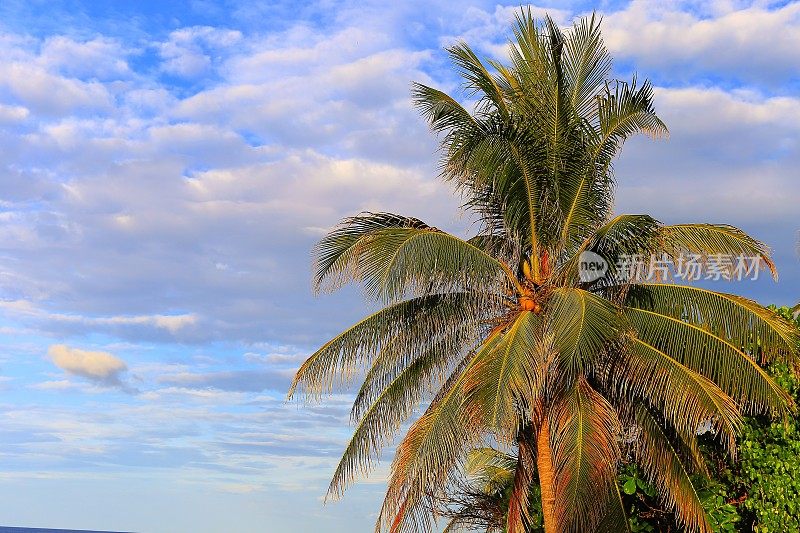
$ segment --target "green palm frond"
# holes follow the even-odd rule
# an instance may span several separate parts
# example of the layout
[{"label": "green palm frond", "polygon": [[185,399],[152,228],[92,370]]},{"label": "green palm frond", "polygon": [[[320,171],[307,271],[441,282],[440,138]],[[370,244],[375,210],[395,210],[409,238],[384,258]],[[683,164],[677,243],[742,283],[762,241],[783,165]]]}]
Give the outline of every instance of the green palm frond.
[{"label": "green palm frond", "polygon": [[485,492],[493,492],[504,489],[512,483],[517,461],[517,457],[491,447],[481,447],[470,450],[465,465],[465,471],[467,475],[481,483]]},{"label": "green palm frond", "polygon": [[625,307],[625,313],[635,329],[638,338],[695,371],[710,379],[735,400],[746,414],[768,413],[775,415],[787,415],[793,407],[793,400],[753,359],[731,343],[717,336],[707,329],[658,312],[632,307]]},{"label": "green palm frond", "polygon": [[616,411],[585,379],[579,378],[573,387],[555,405],[550,416],[551,436],[555,477],[557,520],[563,531],[591,531],[602,516],[604,501],[598,495],[610,494],[615,480],[617,463],[621,454],[617,445],[621,430]]},{"label": "green palm frond", "polygon": [[447,50],[454,64],[465,81],[465,88],[471,96],[480,95],[480,105],[482,113],[488,113],[495,111],[505,118],[510,115],[506,100],[506,96],[501,88],[501,81],[491,74],[467,43],[462,42],[448,48]]},{"label": "green palm frond", "polygon": [[748,258],[759,258],[766,264],[773,276],[777,279],[777,271],[774,263],[771,259],[769,248],[763,243],[751,237],[741,230],[733,226],[721,224],[680,224],[661,227],[659,238],[662,242],[663,251],[670,255],[676,261],[683,255],[697,255],[704,261],[708,260],[709,256],[721,255],[735,258],[732,264],[719,263],[726,271],[728,276],[732,277],[736,269],[735,259],[739,257]]},{"label": "green palm frond", "polygon": [[416,332],[427,327],[430,331],[445,331],[457,328],[461,323],[453,318],[453,313],[457,316],[465,311],[469,312],[476,299],[462,293],[458,294],[423,296],[388,306],[370,315],[330,340],[306,360],[297,372],[289,391],[290,399],[300,387],[312,396],[331,390],[338,384],[346,384],[361,371],[361,365],[373,359],[386,346],[394,341],[393,349],[398,350],[397,340],[402,337],[406,343],[404,348],[407,353],[425,345],[429,340],[425,337],[409,338],[406,334],[409,329],[416,326]]},{"label": "green palm frond", "polygon": [[452,131],[465,130],[478,135],[481,131],[481,125],[464,107],[448,94],[420,83],[413,83],[412,88],[412,100],[417,108],[428,122],[433,131],[447,133]]},{"label": "green palm frond", "polygon": [[527,412],[534,400],[540,396],[544,375],[543,371],[541,341],[541,319],[533,313],[525,311],[519,314],[499,340],[492,350],[486,350],[482,358],[466,373],[464,391],[471,404],[479,408],[485,419],[485,426],[496,429],[498,437],[508,442],[515,438],[519,429],[520,411]]},{"label": "green palm frond", "polygon": [[398,447],[392,465],[389,486],[376,525],[377,532],[387,526],[392,533],[407,531],[431,531],[430,509],[434,508],[432,488],[436,491],[443,488],[453,469],[480,440],[482,422],[465,401],[464,388],[465,377],[473,366],[488,352],[495,349],[500,339],[499,334],[488,338],[463,370],[459,370],[454,373],[422,416],[413,424]]},{"label": "green palm frond", "polygon": [[575,23],[565,40],[564,68],[566,82],[570,92],[570,106],[579,117],[591,117],[596,108],[596,97],[605,84],[610,72],[612,64],[611,58],[604,45],[600,30],[599,20],[593,13],[590,19],[584,18]]},{"label": "green palm frond", "polygon": [[416,219],[405,218],[385,213],[368,213],[346,220],[319,243],[316,248],[317,263],[315,279],[316,287],[328,282],[331,288],[337,288],[349,281],[360,281],[370,297],[394,302],[406,296],[446,292],[454,290],[492,288],[496,291],[504,273],[502,264],[482,250],[454,236],[427,225]]},{"label": "green palm frond", "polygon": [[546,325],[552,337],[558,360],[557,366],[568,380],[588,370],[598,359],[607,343],[623,334],[627,328],[626,322],[616,306],[600,296],[581,289],[563,287],[553,291],[547,312]]},{"label": "green palm frond", "polygon": [[589,251],[599,254],[609,263],[609,271],[606,277],[605,284],[625,284],[624,273],[617,271],[617,260],[623,256],[640,256],[649,254],[655,249],[660,223],[649,215],[627,214],[621,214],[608,221],[596,229],[584,239],[580,246],[575,249],[573,255],[559,267],[559,277],[563,283],[576,283],[578,279],[578,269],[582,251]]},{"label": "green palm frond", "polygon": [[458,370],[460,366],[451,364],[453,354],[449,353],[452,347],[452,336],[458,336],[463,332],[459,331],[447,336],[441,336],[431,343],[428,349],[397,373],[391,381],[376,388],[376,396],[367,401],[362,392],[354,404],[353,417],[358,421],[352,437],[344,451],[330,483],[327,497],[339,499],[357,474],[366,474],[380,458],[383,447],[389,444],[401,425],[415,413],[426,396],[435,384],[443,385],[445,380],[441,377],[447,368]]},{"label": "green palm frond", "polygon": [[500,299],[497,306],[486,305],[485,298],[468,293],[455,293],[448,296],[414,320],[408,323],[383,344],[373,358],[354,401],[351,416],[353,420],[359,419],[366,408],[372,404],[388,385],[418,359],[434,353],[438,361],[431,369],[429,386],[440,382],[441,373],[451,366],[489,332],[488,324],[503,303]]},{"label": "green palm frond", "polygon": [[772,361],[795,363],[800,344],[800,331],[792,324],[774,312],[753,301],[737,295],[721,293],[695,287],[670,284],[640,284],[631,288],[627,300],[631,306],[650,310],[708,328],[716,335],[756,357],[762,365]]},{"label": "green palm frond", "polygon": [[668,508],[674,512],[680,524],[688,531],[695,533],[711,533],[712,529],[690,477],[689,472],[683,463],[679,454],[665,430],[655,417],[642,404],[634,407],[634,419],[640,430],[638,438],[634,446],[635,457],[648,479],[658,490],[658,494]]},{"label": "green palm frond", "polygon": [[608,167],[614,155],[618,152],[625,140],[638,133],[643,133],[655,138],[666,136],[668,131],[665,125],[655,113],[653,105],[653,89],[651,83],[647,80],[638,88],[635,76],[630,83],[622,82],[607,85],[605,92],[598,100],[599,134],[595,142],[594,154],[596,159]]},{"label": "green palm frond", "polygon": [[[623,356],[621,363],[624,367],[624,372],[614,373],[622,379],[616,385],[632,396],[632,401],[649,403],[690,445],[695,440],[699,427],[710,422],[713,433],[720,436],[722,441],[731,453],[735,453],[737,431],[741,423],[741,415],[733,399],[709,379],[687,367],[657,348],[638,338],[633,338]],[[693,447],[693,459],[702,470],[703,461],[698,451]]]}]

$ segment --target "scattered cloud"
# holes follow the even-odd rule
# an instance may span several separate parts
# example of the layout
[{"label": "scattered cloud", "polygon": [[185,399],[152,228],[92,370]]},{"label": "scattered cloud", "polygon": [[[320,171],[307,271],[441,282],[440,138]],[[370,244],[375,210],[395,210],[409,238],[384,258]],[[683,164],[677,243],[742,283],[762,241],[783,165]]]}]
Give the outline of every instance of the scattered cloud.
[{"label": "scattered cloud", "polygon": [[[16,22],[6,15],[0,39],[0,286],[0,336],[6,400],[0,406],[1,439],[8,479],[118,478],[131,467],[228,497],[265,499],[279,491],[324,493],[326,479],[349,435],[349,395],[336,395],[324,404],[300,408],[283,400],[292,372],[315,347],[367,311],[354,290],[314,300],[309,287],[310,247],[339,218],[364,210],[388,210],[417,216],[441,227],[464,234],[469,224],[457,210],[461,200],[437,180],[436,141],[410,103],[409,84],[413,79],[456,92],[459,84],[440,47],[463,37],[484,53],[502,57],[516,5],[358,2],[217,4],[193,0],[190,5],[164,5],[161,19],[116,8],[127,17],[101,25],[98,16],[56,11],[75,28],[58,21]],[[797,90],[800,2],[633,2],[604,12],[605,35],[621,76],[634,67],[657,83],[656,106],[672,130],[669,141],[632,140],[616,165],[619,211],[651,213],[667,222],[706,220],[739,224],[775,248],[783,285],[736,287],[751,297],[780,303],[798,290],[796,207],[800,202],[793,169],[800,167],[800,101]],[[559,24],[568,24],[582,7],[547,8]],[[341,531],[352,530],[351,515],[342,512]],[[129,529],[158,530],[149,523]],[[384,464],[374,481],[383,483]]]},{"label": "scattered cloud", "polygon": [[90,381],[101,385],[117,387],[123,387],[119,376],[128,369],[124,361],[110,353],[101,351],[88,351],[70,347],[62,344],[49,346],[47,353],[54,364],[68,374],[82,377]]}]

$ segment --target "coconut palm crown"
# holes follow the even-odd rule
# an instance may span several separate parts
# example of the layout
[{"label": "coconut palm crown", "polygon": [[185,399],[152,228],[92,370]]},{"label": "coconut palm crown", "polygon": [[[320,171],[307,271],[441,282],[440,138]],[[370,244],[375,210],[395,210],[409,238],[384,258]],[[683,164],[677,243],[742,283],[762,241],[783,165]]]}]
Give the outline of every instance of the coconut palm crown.
[{"label": "coconut palm crown", "polygon": [[[331,480],[329,495],[337,498],[358,475],[368,471],[408,421],[414,420],[397,449],[375,531],[433,531],[437,507],[461,471],[471,450],[488,445],[514,450],[513,489],[508,497],[507,532],[525,532],[529,518],[529,490],[539,484],[545,532],[593,531],[626,526],[614,478],[621,453],[631,453],[685,531],[712,531],[689,475],[708,472],[698,448],[698,429],[702,424],[734,456],[737,431],[743,414],[785,415],[793,409],[792,400],[759,366],[774,360],[796,363],[797,332],[786,322],[753,301],[737,296],[678,284],[665,277],[643,280],[624,271],[625,258],[658,256],[678,263],[688,254],[706,260],[719,254],[756,256],[775,273],[766,246],[732,226],[709,224],[666,225],[645,214],[613,215],[613,162],[625,140],[640,132],[657,138],[668,133],[653,108],[653,89],[649,82],[610,80],[611,62],[595,17],[583,19],[564,32],[548,17],[540,24],[525,9],[517,16],[507,64],[481,60],[464,42],[447,49],[475,106],[467,109],[447,93],[415,83],[414,102],[442,141],[441,175],[465,197],[465,208],[479,219],[477,236],[464,240],[412,217],[383,213],[364,213],[345,220],[317,244],[314,282],[319,290],[332,290],[356,281],[383,307],[326,343],[299,368],[289,394],[315,398],[358,377],[361,382],[351,413],[356,429]],[[579,267],[586,251],[605,259],[609,269],[600,279],[588,280]]]}]

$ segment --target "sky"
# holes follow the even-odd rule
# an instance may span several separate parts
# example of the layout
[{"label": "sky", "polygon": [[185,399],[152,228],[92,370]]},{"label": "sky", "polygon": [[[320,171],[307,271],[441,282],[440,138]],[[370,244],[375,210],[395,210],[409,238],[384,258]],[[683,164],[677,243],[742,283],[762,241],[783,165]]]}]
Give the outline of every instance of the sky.
[{"label": "sky", "polygon": [[[329,477],[350,433],[347,390],[312,406],[284,401],[293,371],[317,346],[369,311],[356,288],[315,298],[310,287],[311,247],[340,218],[366,210],[403,213],[466,236],[471,228],[456,196],[437,179],[437,142],[410,103],[410,83],[417,80],[459,95],[460,84],[442,48],[463,38],[486,57],[502,58],[517,3],[413,1],[399,2],[208,0],[156,1],[4,0],[0,6],[0,525],[162,532],[341,532],[370,531],[383,492],[386,462],[338,502],[322,504]],[[565,26],[593,9],[602,14],[605,39],[615,59],[615,76],[649,78],[655,83],[655,107],[670,129],[669,140],[631,139],[615,164],[618,213],[648,213],[665,222],[734,223],[771,246],[781,277],[713,286],[780,306],[800,301],[800,184],[800,2],[729,1],[548,2],[533,7]]]}]

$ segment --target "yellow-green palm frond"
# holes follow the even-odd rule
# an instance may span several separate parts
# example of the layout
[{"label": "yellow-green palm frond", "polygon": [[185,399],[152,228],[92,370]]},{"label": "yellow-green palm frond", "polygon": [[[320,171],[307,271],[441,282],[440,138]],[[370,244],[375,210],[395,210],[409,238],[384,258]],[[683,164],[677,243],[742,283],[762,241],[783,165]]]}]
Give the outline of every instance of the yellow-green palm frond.
[{"label": "yellow-green palm frond", "polygon": [[635,76],[630,83],[618,81],[612,85],[608,83],[605,93],[598,100],[599,131],[595,143],[594,153],[595,159],[608,165],[621,147],[625,140],[638,133],[643,133],[655,138],[666,136],[668,132],[667,128],[655,112],[653,104],[653,87],[649,81],[645,81],[639,88]]},{"label": "yellow-green palm frond", "polygon": [[497,291],[505,274],[499,261],[482,250],[459,238],[425,224],[419,220],[385,213],[366,213],[346,220],[319,242],[316,248],[315,286],[321,287],[326,283],[332,290],[350,281],[359,281],[369,296],[384,301],[393,302],[406,297],[468,289],[479,293],[481,289]]},{"label": "yellow-green palm frond", "polygon": [[465,88],[470,96],[480,95],[479,108],[482,113],[497,112],[506,119],[510,114],[505,94],[501,87],[503,80],[490,73],[482,62],[468,44],[461,42],[448,48],[447,50],[454,64],[464,80]]},{"label": "yellow-green palm frond", "polygon": [[591,531],[602,517],[605,501],[597,496],[609,495],[616,478],[616,468],[620,456],[619,443],[621,428],[616,411],[603,396],[592,388],[585,378],[581,377],[574,384],[556,403],[548,416],[550,427],[556,497],[556,518],[562,531]]},{"label": "yellow-green palm frond", "polygon": [[729,277],[733,276],[736,266],[735,258],[760,258],[768,267],[773,276],[777,280],[777,270],[774,263],[771,259],[769,248],[763,243],[753,238],[741,230],[733,226],[722,224],[680,224],[663,226],[658,234],[664,251],[676,261],[683,255],[697,255],[703,260],[707,260],[709,256],[721,255],[734,258],[730,265],[720,262],[720,266],[726,270]]},{"label": "yellow-green palm frond", "polygon": [[[557,279],[562,283],[577,283],[579,279],[579,264],[581,260],[581,253],[587,251],[599,254],[609,263],[609,270],[606,276],[599,282],[609,285],[618,285],[626,283],[625,273],[617,271],[616,260],[622,256],[640,256],[651,253],[654,249],[660,225],[659,221],[648,215],[630,214],[622,214],[615,217],[598,227],[587,236],[583,236],[578,232],[565,234],[565,245],[572,243],[571,251],[572,255],[560,265]],[[582,237],[580,244],[568,239],[578,236]]]},{"label": "yellow-green palm frond", "polygon": [[796,363],[800,344],[800,331],[792,324],[773,311],[751,300],[737,295],[721,293],[701,288],[671,284],[653,284],[634,285],[626,299],[636,307],[641,307],[707,328],[716,335],[747,352],[758,360],[762,365],[774,361]]},{"label": "yellow-green palm frond", "polygon": [[745,414],[760,414],[787,415],[794,405],[791,397],[749,356],[728,341],[716,335],[708,329],[665,314],[641,308],[625,306],[625,313],[636,332],[637,338],[711,380],[736,401]]},{"label": "yellow-green palm frond", "polygon": [[475,134],[480,134],[482,130],[481,125],[476,118],[451,96],[444,92],[420,83],[413,83],[412,88],[412,98],[414,103],[434,131],[448,133],[455,131],[465,131]]},{"label": "yellow-green palm frond", "polygon": [[596,110],[596,97],[604,86],[611,70],[612,62],[601,35],[599,18],[592,14],[591,18],[583,18],[575,23],[565,39],[564,52],[564,71],[566,83],[569,88],[569,99],[571,107],[579,117],[591,117]]},{"label": "yellow-green palm frond", "polygon": [[699,469],[704,470],[704,462],[695,444],[698,429],[704,424],[709,424],[713,433],[720,436],[723,443],[731,454],[735,454],[736,435],[741,423],[741,416],[735,401],[712,381],[681,363],[666,353],[634,336],[628,344],[627,349],[622,351],[620,363],[622,371],[612,374],[617,381],[609,385],[619,390],[621,395],[629,395],[628,402],[633,403],[646,403],[661,415],[691,448],[693,460]]},{"label": "yellow-green palm frond", "polygon": [[468,477],[477,481],[483,488],[484,492],[490,493],[504,490],[513,483],[514,473],[517,462],[517,457],[491,447],[480,447],[470,450],[463,468]]},{"label": "yellow-green palm frond", "polygon": [[[353,407],[353,419],[358,421],[352,437],[344,451],[329,485],[328,497],[338,499],[358,474],[366,474],[380,457],[383,447],[390,443],[395,434],[406,421],[415,413],[430,391],[444,384],[443,374],[448,369],[458,372],[461,367],[452,363],[454,356],[463,353],[460,349],[452,353],[454,346],[459,346],[465,337],[461,330],[448,335],[440,336],[412,361],[394,374],[393,380],[378,387],[373,386],[375,394],[367,396],[363,391],[367,383],[363,387]],[[466,358],[462,354],[462,361],[466,362]]]},{"label": "yellow-green palm frond", "polygon": [[553,345],[557,360],[556,367],[569,382],[580,374],[586,373],[599,359],[607,343],[621,336],[628,328],[625,318],[613,303],[600,296],[578,288],[561,287],[553,290],[546,312],[546,329],[552,337]]},{"label": "yellow-green palm frond", "polygon": [[530,410],[535,399],[540,396],[545,369],[541,344],[541,318],[530,311],[522,311],[499,338],[493,349],[484,351],[483,356],[466,372],[464,380],[464,392],[473,408],[477,409],[484,418],[486,426],[495,430],[498,438],[509,444],[516,439],[521,415],[530,419]]},{"label": "yellow-green palm frond", "polygon": [[[394,350],[410,353],[429,342],[426,330],[443,332],[455,330],[461,325],[464,312],[480,314],[484,302],[483,298],[464,293],[443,295],[428,295],[390,305],[368,316],[327,342],[301,365],[295,376],[289,391],[290,399],[299,387],[312,396],[331,391],[338,384],[345,384],[362,371],[361,365],[372,360],[386,346],[393,343]],[[407,336],[408,330],[420,332],[422,336],[414,337]],[[401,339],[406,343],[402,346],[398,346]]]},{"label": "yellow-green palm frond", "polygon": [[670,510],[674,512],[680,525],[687,531],[694,533],[711,533],[712,529],[690,477],[689,472],[681,460],[680,455],[664,428],[644,405],[634,406],[634,419],[639,429],[639,434],[634,445],[634,454],[648,479],[658,490],[658,495]]},{"label": "yellow-green palm frond", "polygon": [[469,449],[474,448],[483,436],[483,424],[477,412],[465,401],[464,388],[465,377],[472,367],[488,352],[495,349],[500,339],[500,335],[491,335],[472,357],[464,369],[458,368],[444,385],[425,412],[411,427],[398,447],[392,464],[389,485],[376,525],[376,532],[387,528],[393,532],[431,531],[431,509],[435,508],[435,495],[443,490],[456,467],[465,457]]},{"label": "yellow-green palm frond", "polygon": [[450,367],[489,332],[489,322],[502,304],[500,299],[497,307],[487,306],[481,296],[476,297],[470,293],[455,293],[443,297],[442,301],[416,319],[406,324],[382,345],[379,352],[373,357],[354,401],[351,416],[355,420],[359,419],[366,408],[372,404],[388,385],[417,360],[424,357],[434,357],[438,360],[431,368],[431,387],[436,383],[435,377],[443,378],[441,373]]}]

